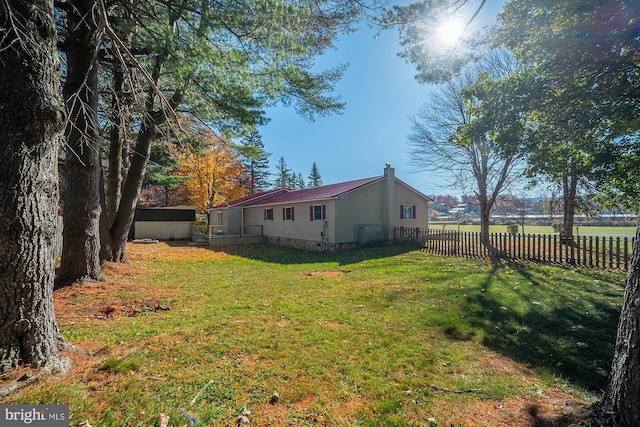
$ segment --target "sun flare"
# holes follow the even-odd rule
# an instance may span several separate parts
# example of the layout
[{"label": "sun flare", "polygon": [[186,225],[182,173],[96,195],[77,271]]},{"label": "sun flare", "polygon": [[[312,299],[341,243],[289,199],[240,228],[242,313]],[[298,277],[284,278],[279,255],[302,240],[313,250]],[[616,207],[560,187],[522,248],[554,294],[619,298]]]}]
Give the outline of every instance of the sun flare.
[{"label": "sun flare", "polygon": [[465,28],[465,24],[460,18],[456,17],[452,17],[445,21],[438,27],[437,32],[437,36],[439,41],[445,45],[452,46],[458,43],[464,32]]}]

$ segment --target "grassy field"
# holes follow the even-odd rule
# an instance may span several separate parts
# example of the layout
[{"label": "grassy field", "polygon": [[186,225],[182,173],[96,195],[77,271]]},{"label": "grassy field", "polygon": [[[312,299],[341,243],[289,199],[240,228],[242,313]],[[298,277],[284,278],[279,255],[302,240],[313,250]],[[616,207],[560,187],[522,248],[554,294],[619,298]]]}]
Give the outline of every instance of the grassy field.
[{"label": "grassy field", "polygon": [[[621,226],[617,227],[611,226],[583,226],[579,225],[577,229],[574,225],[574,233],[579,236],[588,235],[594,235],[605,236],[614,235],[627,236],[631,237],[635,235],[636,227],[627,227]],[[525,234],[557,234],[551,226],[531,225],[525,225]],[[453,223],[445,224],[434,223],[429,225],[429,229],[435,229],[442,230],[444,225],[445,230],[458,230],[458,225]],[[460,231],[467,232],[480,232],[480,225],[468,224],[460,225]],[[507,233],[507,225],[501,224],[494,224],[490,226],[490,232],[495,233]],[[523,232],[520,226],[519,233]]]},{"label": "grassy field", "polygon": [[74,286],[56,291],[56,310],[61,331],[68,341],[94,354],[69,353],[77,365],[63,378],[45,378],[25,388],[0,403],[70,403],[73,426],[86,419],[94,426],[160,426],[160,413],[170,416],[170,427],[190,424],[183,410],[207,426],[233,426],[244,408],[250,411],[251,426],[526,426],[532,423],[524,409],[537,404],[543,413],[562,413],[594,400],[606,386],[625,274],[520,264],[491,266],[481,261],[440,257],[393,247],[364,249],[333,254],[307,253],[273,247],[249,248],[226,252],[164,244],[128,246],[131,266],[109,264],[104,268],[110,282]]}]

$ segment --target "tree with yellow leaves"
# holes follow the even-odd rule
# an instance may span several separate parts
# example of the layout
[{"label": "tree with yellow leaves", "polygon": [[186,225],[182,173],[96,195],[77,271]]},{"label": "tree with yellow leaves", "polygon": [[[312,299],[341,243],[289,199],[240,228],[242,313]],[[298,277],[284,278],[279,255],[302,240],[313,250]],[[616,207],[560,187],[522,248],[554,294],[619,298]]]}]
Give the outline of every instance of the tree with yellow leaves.
[{"label": "tree with yellow leaves", "polygon": [[191,123],[190,129],[191,137],[191,146],[185,149],[179,157],[179,164],[176,174],[190,177],[186,181],[175,188],[172,199],[179,204],[191,205],[203,212],[206,208],[224,203],[228,201],[246,196],[246,189],[242,188],[239,182],[239,178],[243,171],[243,166],[236,156],[229,142],[216,135],[210,130]]}]

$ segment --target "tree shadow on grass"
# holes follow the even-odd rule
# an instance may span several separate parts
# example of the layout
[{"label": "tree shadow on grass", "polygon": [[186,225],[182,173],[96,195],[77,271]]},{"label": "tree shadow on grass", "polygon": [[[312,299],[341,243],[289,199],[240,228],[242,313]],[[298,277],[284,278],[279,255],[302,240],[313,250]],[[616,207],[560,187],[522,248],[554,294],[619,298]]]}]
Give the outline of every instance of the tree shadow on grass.
[{"label": "tree shadow on grass", "polygon": [[346,265],[353,264],[369,260],[387,258],[413,251],[415,248],[393,245],[375,246],[327,252],[321,251],[307,251],[281,246],[275,246],[263,244],[257,245],[241,245],[227,246],[215,249],[210,249],[224,252],[228,254],[265,262],[281,264],[303,264],[326,263],[335,263],[339,265]]},{"label": "tree shadow on grass", "polygon": [[[565,273],[560,284],[558,277],[547,277],[540,266],[515,263],[503,263],[494,266],[478,289],[468,293],[466,301],[469,325],[473,328],[482,330],[484,345],[532,368],[541,368],[594,392],[605,390],[614,346],[620,307],[611,301],[621,300],[620,284],[611,282],[606,275],[585,270],[558,270]],[[596,285],[587,285],[590,281]],[[514,281],[520,284],[513,286]]]},{"label": "tree shadow on grass", "polygon": [[589,414],[587,409],[583,408],[574,412],[557,416],[550,416],[540,413],[540,408],[536,405],[529,405],[526,409],[531,421],[531,427],[565,427],[574,426],[588,418]]}]

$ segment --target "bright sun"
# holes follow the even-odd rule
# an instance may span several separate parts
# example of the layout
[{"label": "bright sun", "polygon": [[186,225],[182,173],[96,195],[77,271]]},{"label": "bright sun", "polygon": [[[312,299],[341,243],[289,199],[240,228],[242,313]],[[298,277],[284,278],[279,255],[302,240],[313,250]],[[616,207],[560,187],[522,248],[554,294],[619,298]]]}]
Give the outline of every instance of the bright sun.
[{"label": "bright sun", "polygon": [[452,17],[442,23],[437,30],[437,36],[439,41],[445,45],[450,46],[456,45],[463,34],[465,29],[465,24],[461,19],[456,17]]}]

